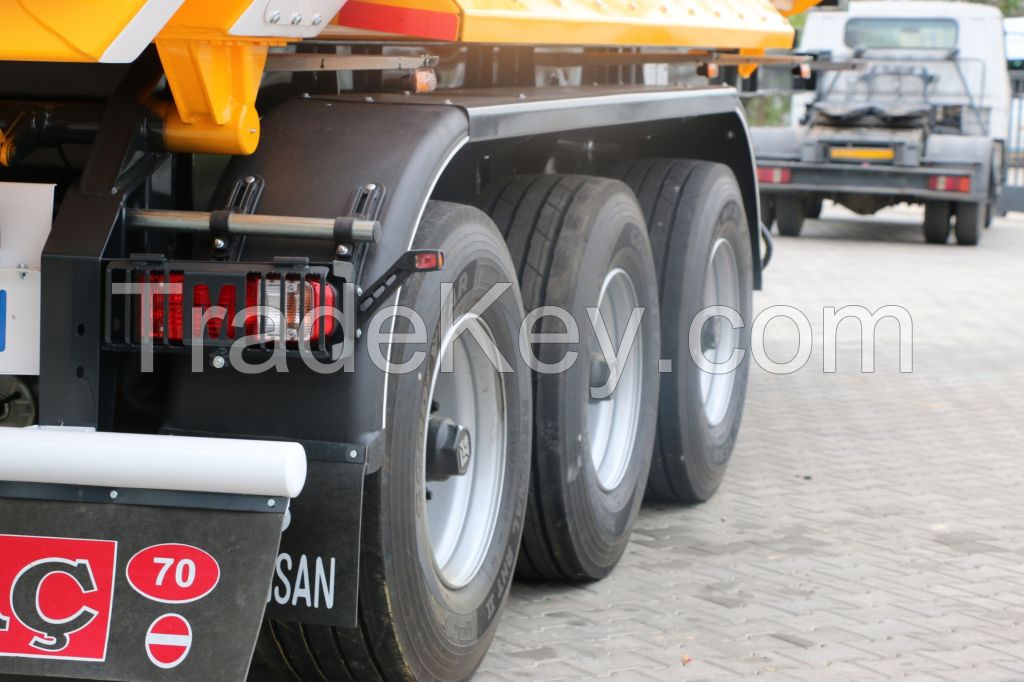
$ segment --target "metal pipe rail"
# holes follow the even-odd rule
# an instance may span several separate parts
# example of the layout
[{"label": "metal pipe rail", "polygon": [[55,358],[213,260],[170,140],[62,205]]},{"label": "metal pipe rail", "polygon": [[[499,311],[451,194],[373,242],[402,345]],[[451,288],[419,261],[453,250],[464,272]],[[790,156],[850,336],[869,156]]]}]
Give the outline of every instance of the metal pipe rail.
[{"label": "metal pipe rail", "polygon": [[164,230],[184,232],[274,237],[283,237],[333,241],[337,243],[368,242],[375,243],[380,241],[382,225],[377,221],[351,217],[321,218],[243,214],[226,211],[207,212],[130,209],[126,211],[126,224],[129,229],[146,230]]}]

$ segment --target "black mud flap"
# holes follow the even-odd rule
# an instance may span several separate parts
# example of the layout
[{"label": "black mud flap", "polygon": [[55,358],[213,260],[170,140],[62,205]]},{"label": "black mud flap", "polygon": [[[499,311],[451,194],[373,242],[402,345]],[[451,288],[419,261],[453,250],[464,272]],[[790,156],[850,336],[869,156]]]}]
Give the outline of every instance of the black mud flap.
[{"label": "black mud flap", "polygon": [[308,467],[307,480],[302,493],[293,501],[274,571],[271,589],[267,596],[267,617],[273,620],[349,628],[357,626],[359,559],[362,501],[366,454],[373,445],[352,445],[301,441],[307,453]]},{"label": "black mud flap", "polygon": [[239,682],[246,678],[264,611],[288,503],[286,498],[73,487],[0,482],[0,675],[142,682],[212,681]]}]

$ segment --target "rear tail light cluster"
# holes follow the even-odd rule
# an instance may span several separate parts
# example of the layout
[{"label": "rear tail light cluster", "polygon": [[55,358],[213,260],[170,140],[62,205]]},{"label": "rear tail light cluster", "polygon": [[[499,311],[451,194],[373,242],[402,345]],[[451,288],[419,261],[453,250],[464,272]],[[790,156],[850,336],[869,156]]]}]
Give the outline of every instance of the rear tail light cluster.
[{"label": "rear tail light cluster", "polygon": [[[238,310],[238,290],[235,284],[226,284],[220,287],[215,304],[212,300],[210,286],[206,284],[193,284],[191,310],[185,311],[185,278],[182,273],[148,274],[146,279],[151,288],[148,310],[145,295],[140,298],[139,336],[179,343],[184,342],[185,320],[190,320],[191,339],[207,338],[223,342],[237,339],[236,316],[244,312],[244,334],[258,343],[269,344],[283,342],[315,341],[334,334],[336,320],[328,311],[335,307],[337,294],[333,286],[324,282],[293,277],[276,275],[248,275],[245,280],[244,310]],[[214,305],[224,310],[224,314],[206,315]]]},{"label": "rear tail light cluster", "polygon": [[971,193],[971,180],[970,176],[938,175],[928,177],[928,188],[933,191],[942,191],[964,193]]},{"label": "rear tail light cluster", "polygon": [[758,167],[757,172],[758,182],[764,184],[786,184],[791,182],[792,177],[792,173],[789,168],[769,167]]}]

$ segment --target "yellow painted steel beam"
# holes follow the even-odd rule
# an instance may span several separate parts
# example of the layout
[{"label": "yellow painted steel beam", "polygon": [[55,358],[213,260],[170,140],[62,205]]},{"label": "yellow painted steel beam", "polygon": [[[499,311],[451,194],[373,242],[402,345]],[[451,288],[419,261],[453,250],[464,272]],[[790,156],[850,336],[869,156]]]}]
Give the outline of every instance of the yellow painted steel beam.
[{"label": "yellow painted steel beam", "polygon": [[[346,27],[441,40],[480,43],[535,45],[660,46],[760,50],[791,47],[794,33],[789,23],[768,0],[562,0],[349,0],[338,15],[337,24]],[[792,0],[804,4],[818,0]]]},{"label": "yellow painted steel beam", "polygon": [[181,38],[167,38],[157,37],[156,44],[174,100],[155,107],[164,122],[164,141],[169,151],[232,154],[252,154],[259,142],[260,124],[255,102],[267,55],[268,45],[267,41]]},{"label": "yellow painted steel beam", "polygon": [[765,0],[745,0],[726,3],[696,0],[459,0],[463,10],[461,40],[465,42],[561,44],[680,46],[760,49],[792,46],[793,30],[786,20]]}]

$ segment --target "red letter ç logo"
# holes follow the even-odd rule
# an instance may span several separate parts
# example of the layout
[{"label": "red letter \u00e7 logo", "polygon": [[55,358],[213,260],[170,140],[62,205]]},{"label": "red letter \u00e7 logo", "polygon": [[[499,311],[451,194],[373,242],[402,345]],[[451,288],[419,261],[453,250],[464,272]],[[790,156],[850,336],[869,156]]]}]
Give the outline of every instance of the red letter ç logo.
[{"label": "red letter \u00e7 logo", "polygon": [[0,535],[0,656],[8,656],[89,661],[105,661],[110,625],[117,543],[112,541]]}]

